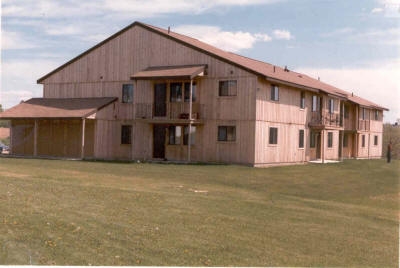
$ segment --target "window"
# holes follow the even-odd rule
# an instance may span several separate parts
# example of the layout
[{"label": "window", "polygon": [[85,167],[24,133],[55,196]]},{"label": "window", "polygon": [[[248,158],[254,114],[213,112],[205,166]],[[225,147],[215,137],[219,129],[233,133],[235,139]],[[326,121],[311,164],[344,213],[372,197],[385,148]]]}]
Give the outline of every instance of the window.
[{"label": "window", "polygon": [[379,115],[379,111],[377,110],[375,110],[374,117],[376,121],[379,121],[380,119]]},{"label": "window", "polygon": [[235,141],[236,139],[236,127],[234,126],[218,126],[218,141]]},{"label": "window", "polygon": [[122,102],[125,103],[132,103],[133,99],[133,84],[123,84],[122,89]]},{"label": "window", "polygon": [[[185,102],[189,102],[190,100],[190,82],[186,82],[185,84],[184,82],[184,100]],[[196,101],[196,84],[194,81],[192,84],[192,102]]]},{"label": "window", "polygon": [[271,100],[276,101],[280,100],[279,99],[279,87],[275,85],[272,85],[271,88]]},{"label": "window", "polygon": [[348,146],[348,134],[344,134],[343,139],[343,147],[347,148]]},{"label": "window", "polygon": [[377,146],[378,144],[378,137],[376,134],[374,137],[374,145]]},{"label": "window", "polygon": [[312,110],[313,112],[318,111],[319,111],[320,102],[320,98],[316,95],[313,95],[312,98]]},{"label": "window", "polygon": [[316,143],[317,133],[315,132],[311,132],[310,137],[310,148],[314,148],[316,147]]},{"label": "window", "polygon": [[362,147],[365,147],[365,135],[362,135]]},{"label": "window", "polygon": [[170,102],[181,102],[182,100],[182,83],[170,83]]},{"label": "window", "polygon": [[367,116],[367,109],[363,108],[362,107],[361,114],[361,119],[363,120],[367,120],[368,119]]},{"label": "window", "polygon": [[270,127],[269,130],[269,144],[277,144],[278,142],[278,128],[272,127]]},{"label": "window", "polygon": [[131,125],[122,125],[121,128],[121,144],[131,144],[132,140],[131,141],[132,127]]},{"label": "window", "polygon": [[332,114],[334,113],[334,99],[329,99],[329,113]]},{"label": "window", "polygon": [[304,130],[299,130],[299,148],[304,148]]},{"label": "window", "polygon": [[305,108],[305,92],[303,91],[301,91],[300,96],[300,108],[303,109]]},{"label": "window", "polygon": [[348,105],[344,105],[344,118],[348,119],[349,117],[349,106]]},{"label": "window", "polygon": [[328,148],[332,148],[333,146],[333,132],[328,132]]},{"label": "window", "polygon": [[227,80],[225,81],[219,81],[219,96],[236,96],[237,94],[237,81],[235,80]]},{"label": "window", "polygon": [[169,129],[169,144],[172,145],[179,145],[181,142],[181,126],[169,126],[168,131]]},{"label": "window", "polygon": [[[189,126],[185,126],[184,129],[183,143],[184,145],[188,145],[189,133]],[[195,126],[191,126],[190,144],[190,145],[194,145],[195,144],[195,140],[196,128]]]}]

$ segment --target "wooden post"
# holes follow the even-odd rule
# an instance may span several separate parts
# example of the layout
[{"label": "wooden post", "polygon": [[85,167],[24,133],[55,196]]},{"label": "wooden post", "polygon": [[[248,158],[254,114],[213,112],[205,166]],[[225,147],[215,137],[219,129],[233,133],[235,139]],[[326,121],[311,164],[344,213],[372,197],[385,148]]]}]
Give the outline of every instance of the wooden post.
[{"label": "wooden post", "polygon": [[345,133],[344,128],[345,130],[344,114],[344,102],[342,102],[342,127],[343,127],[341,139],[341,145],[340,143],[341,148],[340,153],[341,151],[340,160],[341,161],[343,161],[343,153],[344,137]]},{"label": "wooden post", "polygon": [[85,126],[86,122],[84,117],[82,120],[82,133],[81,148],[81,159],[84,159],[84,155],[85,143]]},{"label": "wooden post", "polygon": [[193,79],[191,79],[190,82],[190,91],[189,108],[189,122],[188,145],[188,162],[192,161],[191,160],[191,140],[192,122],[192,105],[193,87]]},{"label": "wooden post", "polygon": [[37,147],[38,131],[38,119],[35,119],[34,122],[34,141],[33,156],[36,157],[37,157]]},{"label": "wooden post", "polygon": [[325,163],[325,135],[324,137],[325,131],[323,130],[321,130],[321,156],[322,163]]}]

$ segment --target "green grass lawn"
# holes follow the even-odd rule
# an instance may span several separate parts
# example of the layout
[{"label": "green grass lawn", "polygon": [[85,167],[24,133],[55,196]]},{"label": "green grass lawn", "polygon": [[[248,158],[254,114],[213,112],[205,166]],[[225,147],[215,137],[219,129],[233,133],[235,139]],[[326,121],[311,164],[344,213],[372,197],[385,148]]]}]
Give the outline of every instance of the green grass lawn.
[{"label": "green grass lawn", "polygon": [[90,265],[249,266],[357,266],[398,267],[399,241],[399,180],[400,160],[388,164],[382,160],[351,160],[336,164],[315,164],[257,169],[240,166],[204,165],[137,164],[0,158],[0,264]]}]

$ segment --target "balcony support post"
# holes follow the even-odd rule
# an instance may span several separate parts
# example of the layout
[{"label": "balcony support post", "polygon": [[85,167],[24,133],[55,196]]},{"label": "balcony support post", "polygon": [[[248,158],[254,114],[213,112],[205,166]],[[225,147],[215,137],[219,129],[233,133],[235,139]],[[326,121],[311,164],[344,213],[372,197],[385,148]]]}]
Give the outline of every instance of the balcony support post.
[{"label": "balcony support post", "polygon": [[193,79],[191,79],[190,82],[190,89],[189,106],[189,122],[188,145],[188,162],[191,162],[191,141],[192,123],[192,105],[193,87]]}]

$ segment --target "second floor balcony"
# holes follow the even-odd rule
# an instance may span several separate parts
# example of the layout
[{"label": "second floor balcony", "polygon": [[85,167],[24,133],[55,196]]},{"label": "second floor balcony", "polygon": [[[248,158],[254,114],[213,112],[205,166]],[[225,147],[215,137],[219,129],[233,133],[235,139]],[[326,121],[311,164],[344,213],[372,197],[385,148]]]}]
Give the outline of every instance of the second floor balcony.
[{"label": "second floor balcony", "polygon": [[205,111],[205,105],[197,103],[192,103],[192,114],[191,118],[190,117],[190,104],[187,102],[169,102],[156,105],[153,103],[136,103],[134,111],[135,115],[135,119],[141,119],[162,121],[181,122],[189,122],[190,118],[195,122],[199,122],[204,119]]},{"label": "second floor balcony", "polygon": [[311,113],[311,118],[309,124],[310,127],[336,127],[340,128],[343,127],[343,120],[341,120],[340,114],[331,113],[327,112],[316,111]]}]

